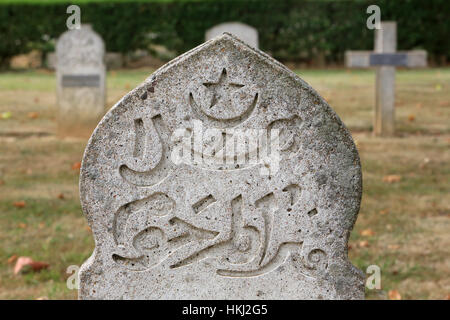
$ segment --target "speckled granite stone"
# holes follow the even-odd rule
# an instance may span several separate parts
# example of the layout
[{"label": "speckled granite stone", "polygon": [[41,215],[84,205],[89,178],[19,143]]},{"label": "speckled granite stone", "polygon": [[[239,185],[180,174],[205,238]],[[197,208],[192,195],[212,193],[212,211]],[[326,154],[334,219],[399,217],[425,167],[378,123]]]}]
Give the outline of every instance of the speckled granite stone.
[{"label": "speckled granite stone", "polygon": [[[349,262],[347,255],[347,241],[358,214],[362,190],[361,168],[358,154],[349,132],[332,109],[311,87],[281,64],[262,52],[225,33],[180,56],[159,69],[144,82],[125,96],[105,115],[90,139],[83,159],[80,182],[81,202],[95,239],[95,251],[80,269],[79,299],[364,299],[364,275]],[[223,139],[229,142],[235,133],[253,129],[272,130],[279,133],[279,157],[254,163],[246,162],[238,163],[239,152],[233,163],[203,162],[209,156],[200,154],[214,139],[195,142],[196,127],[200,122],[204,130],[215,128]],[[196,159],[200,161],[174,161],[181,145],[193,149],[187,160]],[[220,139],[215,155],[225,143]],[[254,148],[262,153],[264,143]],[[243,153],[251,153],[249,142]]]}]

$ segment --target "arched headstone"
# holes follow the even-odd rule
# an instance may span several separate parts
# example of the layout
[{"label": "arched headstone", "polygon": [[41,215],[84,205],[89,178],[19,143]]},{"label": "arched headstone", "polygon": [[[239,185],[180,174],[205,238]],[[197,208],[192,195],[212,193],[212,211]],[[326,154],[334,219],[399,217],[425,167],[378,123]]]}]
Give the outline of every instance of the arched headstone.
[{"label": "arched headstone", "polygon": [[69,132],[75,129],[94,128],[105,112],[105,72],[104,57],[105,51],[103,41],[99,35],[93,31],[90,25],[82,25],[80,29],[76,29],[67,31],[61,35],[57,42],[56,49],[57,60],[56,64],[57,86],[57,93],[59,109],[59,114],[58,121],[60,129],[65,132]]},{"label": "arched headstone", "polygon": [[247,44],[255,48],[259,48],[258,31],[254,28],[246,24],[238,22],[227,22],[215,26],[206,31],[205,38],[206,41],[216,37],[226,32],[230,33],[246,43]]},{"label": "arched headstone", "polygon": [[86,149],[81,170],[80,193],[82,205],[95,239],[95,251],[80,269],[80,299],[364,299],[364,275],[349,262],[347,255],[347,241],[359,210],[362,188],[360,160],[350,134],[336,114],[315,90],[281,64],[262,52],[254,49],[229,34],[225,34],[180,56],[158,70],[116,104],[100,122]]}]

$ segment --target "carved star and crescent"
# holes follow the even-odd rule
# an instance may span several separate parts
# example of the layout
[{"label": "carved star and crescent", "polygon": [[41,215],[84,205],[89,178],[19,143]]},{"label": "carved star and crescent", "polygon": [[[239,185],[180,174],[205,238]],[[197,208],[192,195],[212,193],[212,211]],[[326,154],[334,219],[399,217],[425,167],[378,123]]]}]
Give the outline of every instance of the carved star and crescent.
[{"label": "carved star and crescent", "polygon": [[199,87],[190,94],[190,103],[195,115],[203,121],[211,122],[217,127],[232,127],[246,120],[252,113],[256,105],[258,94],[250,85],[231,80],[226,69],[223,67],[217,81],[202,82]]},{"label": "carved star and crescent", "polygon": [[245,86],[246,85],[231,82],[228,78],[228,76],[225,68],[224,67],[217,82],[207,82],[202,84],[208,89],[212,95],[210,104],[210,108],[212,108],[216,105],[219,104],[223,105],[227,105],[231,104],[231,94],[235,91]]}]

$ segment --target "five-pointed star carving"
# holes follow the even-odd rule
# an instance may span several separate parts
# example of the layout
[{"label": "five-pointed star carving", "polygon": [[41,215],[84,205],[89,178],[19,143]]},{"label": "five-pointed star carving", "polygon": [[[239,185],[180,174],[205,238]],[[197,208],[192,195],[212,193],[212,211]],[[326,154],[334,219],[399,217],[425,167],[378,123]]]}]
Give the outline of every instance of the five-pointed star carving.
[{"label": "five-pointed star carving", "polygon": [[212,93],[212,98],[211,102],[210,107],[211,108],[217,104],[220,103],[223,105],[228,103],[231,99],[231,92],[238,89],[244,87],[244,85],[230,82],[228,79],[227,73],[225,68],[224,67],[217,83],[203,83],[203,85],[209,89]]}]

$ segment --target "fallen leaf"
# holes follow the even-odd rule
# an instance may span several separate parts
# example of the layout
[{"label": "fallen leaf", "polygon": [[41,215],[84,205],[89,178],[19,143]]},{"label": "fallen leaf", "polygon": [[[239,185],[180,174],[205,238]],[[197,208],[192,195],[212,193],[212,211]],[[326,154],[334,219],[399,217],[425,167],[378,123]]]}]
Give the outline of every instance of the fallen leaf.
[{"label": "fallen leaf", "polygon": [[16,201],[18,202],[14,202],[13,205],[17,208],[24,208],[26,205],[25,201]]},{"label": "fallen leaf", "polygon": [[386,229],[390,231],[391,229],[392,231],[392,225],[391,224],[387,224],[386,227]]},{"label": "fallen leaf", "polygon": [[369,228],[369,229],[362,230],[360,233],[361,236],[368,236],[366,237],[374,236],[375,234],[375,232]]},{"label": "fallen leaf", "polygon": [[19,228],[24,229],[28,226],[24,223],[19,223],[18,226]]},{"label": "fallen leaf", "polygon": [[81,167],[81,162],[76,162],[72,165],[72,169],[75,170],[79,170]]},{"label": "fallen leaf", "polygon": [[362,240],[364,241],[360,241],[358,245],[362,248],[369,247],[369,242],[366,240]]},{"label": "fallen leaf", "polygon": [[400,248],[400,246],[395,244],[390,244],[389,246],[388,244],[388,249],[392,250],[396,250]]},{"label": "fallen leaf", "polygon": [[41,229],[45,227],[45,223],[44,222],[40,222],[39,225],[39,229]]},{"label": "fallen leaf", "polygon": [[383,182],[392,183],[399,182],[401,180],[401,176],[399,175],[388,175],[383,177]]},{"label": "fallen leaf", "polygon": [[17,258],[17,255],[13,255],[9,258],[8,258],[7,262],[8,264],[12,264]]},{"label": "fallen leaf", "polygon": [[440,91],[442,88],[443,87],[439,84],[438,83],[435,87],[436,92],[437,91]]},{"label": "fallen leaf", "polygon": [[322,96],[325,101],[328,101],[328,96],[324,95],[325,96]]},{"label": "fallen leaf", "polygon": [[39,116],[38,112],[31,112],[29,113],[28,114],[28,118],[35,119],[39,117]]},{"label": "fallen leaf", "polygon": [[386,209],[382,210],[379,212],[379,214],[384,215],[388,213],[388,210]]},{"label": "fallen leaf", "polygon": [[39,97],[35,97],[34,100],[35,103],[39,103]]},{"label": "fallen leaf", "polygon": [[450,292],[448,295],[447,293],[446,300],[450,300]]},{"label": "fallen leaf", "polygon": [[401,300],[402,298],[400,294],[397,290],[391,290],[388,292],[388,296],[390,300]]},{"label": "fallen leaf", "polygon": [[34,262],[32,258],[23,256],[18,258],[16,264],[14,268],[14,274],[16,275],[21,272],[25,272],[31,269],[33,271],[39,271],[43,269],[49,268],[49,264],[44,262],[35,261]]},{"label": "fallen leaf", "polygon": [[415,115],[411,114],[408,116],[408,121],[411,122],[413,122],[415,119]]},{"label": "fallen leaf", "polygon": [[49,266],[49,264],[44,262],[34,261],[33,260],[30,264],[31,267],[33,271],[39,271],[43,269],[47,269]]},{"label": "fallen leaf", "polygon": [[126,83],[128,84],[125,84],[125,89],[128,90],[130,89],[130,84]]},{"label": "fallen leaf", "polygon": [[417,103],[416,107],[420,109],[420,107],[421,109],[423,105],[420,101],[420,103]]},{"label": "fallen leaf", "polygon": [[419,166],[420,169],[423,169],[430,161],[430,159],[426,157],[426,158],[423,159]]},{"label": "fallen leaf", "polygon": [[5,184],[4,180],[0,180],[0,185],[4,185]]},{"label": "fallen leaf", "polygon": [[92,230],[89,226],[85,226],[87,227],[85,228],[88,232],[92,232]]},{"label": "fallen leaf", "polygon": [[449,106],[450,104],[450,102],[448,101],[442,101],[438,104],[441,106]]},{"label": "fallen leaf", "polygon": [[0,118],[3,119],[8,119],[12,117],[12,113],[8,111],[9,112],[4,112],[0,114]]},{"label": "fallen leaf", "polygon": [[29,257],[23,257],[23,256],[18,258],[14,268],[14,273],[15,275],[19,273],[22,269],[24,266],[28,265],[34,261]]},{"label": "fallen leaf", "polygon": [[36,300],[48,300],[50,299],[46,296],[42,296],[35,299]]},{"label": "fallen leaf", "polygon": [[61,193],[60,194],[59,193],[57,197],[59,198],[57,199],[64,199],[64,195],[65,194]]}]

